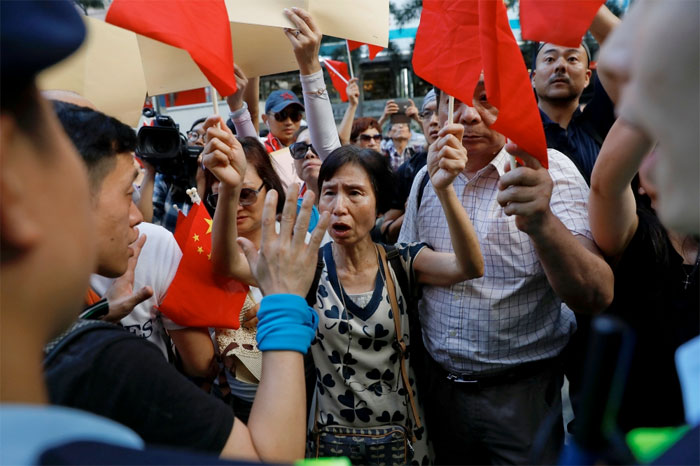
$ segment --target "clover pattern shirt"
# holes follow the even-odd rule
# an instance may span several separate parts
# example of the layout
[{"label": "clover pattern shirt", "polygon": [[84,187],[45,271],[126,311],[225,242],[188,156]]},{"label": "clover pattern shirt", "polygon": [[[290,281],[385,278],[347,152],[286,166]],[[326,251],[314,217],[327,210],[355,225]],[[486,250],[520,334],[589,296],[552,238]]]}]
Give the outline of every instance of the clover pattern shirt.
[{"label": "clover pattern shirt", "polygon": [[[394,345],[395,339],[395,326],[389,297],[383,277],[384,271],[381,267],[376,279],[374,291],[366,306],[358,307],[340,286],[330,244],[323,247],[325,265],[319,280],[315,309],[319,316],[319,325],[311,349],[316,369],[316,398],[318,406],[314,414],[319,427],[325,425],[337,425],[357,427],[375,427],[390,424],[400,424],[410,429],[414,424],[413,415],[406,394],[400,370],[400,356]],[[415,286],[413,274],[413,263],[418,254],[427,246],[422,243],[396,245],[410,286]],[[396,276],[392,271],[401,318],[401,328],[406,345],[410,344],[409,325],[405,298],[402,294]],[[414,431],[419,442],[413,445],[415,452],[413,464],[423,464],[429,461],[426,434],[423,428]],[[417,392],[414,376],[406,361],[411,385],[417,404]],[[419,406],[419,412],[424,423],[424,418]]]}]

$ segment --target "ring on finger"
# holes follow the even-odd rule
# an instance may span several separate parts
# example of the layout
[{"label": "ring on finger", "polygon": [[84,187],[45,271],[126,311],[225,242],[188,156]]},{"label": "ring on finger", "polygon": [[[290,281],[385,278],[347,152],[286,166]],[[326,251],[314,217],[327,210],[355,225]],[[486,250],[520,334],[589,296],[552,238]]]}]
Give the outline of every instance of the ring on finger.
[{"label": "ring on finger", "polygon": [[297,38],[298,38],[301,33],[301,31],[297,29],[298,30],[294,30],[293,33],[296,39]]}]

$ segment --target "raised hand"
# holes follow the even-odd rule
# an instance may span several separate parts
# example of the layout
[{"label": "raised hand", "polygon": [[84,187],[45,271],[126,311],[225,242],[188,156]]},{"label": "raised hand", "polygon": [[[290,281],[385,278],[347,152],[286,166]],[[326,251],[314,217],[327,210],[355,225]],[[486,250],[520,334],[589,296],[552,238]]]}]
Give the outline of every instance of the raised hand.
[{"label": "raised hand", "polygon": [[437,140],[430,145],[428,155],[427,164],[431,182],[436,190],[445,189],[450,186],[455,178],[466,168],[467,160],[467,152],[462,143],[464,128],[461,124],[448,124],[439,131]]},{"label": "raised hand", "polygon": [[351,78],[348,82],[346,89],[346,93],[348,97],[349,103],[352,106],[357,106],[359,103],[359,98],[360,94],[358,82],[359,82],[358,78]]},{"label": "raised hand", "polygon": [[262,222],[262,239],[259,253],[252,242],[244,238],[237,239],[239,245],[243,250],[250,265],[251,271],[264,295],[279,294],[295,294],[302,297],[306,295],[312,283],[318,258],[318,249],[329,222],[329,215],[325,211],[321,216],[308,244],[304,243],[315,195],[310,190],[305,193],[298,219],[296,212],[299,185],[293,182],[287,190],[285,203],[281,220],[280,230],[278,234],[275,227],[275,213],[278,195],[276,191],[270,190],[266,196]]},{"label": "raised hand", "polygon": [[530,235],[537,234],[547,217],[553,215],[550,209],[550,203],[553,187],[553,182],[548,172],[537,159],[526,152],[513,143],[507,143],[506,148],[507,152],[519,158],[524,164],[512,170],[507,163],[505,169],[506,173],[499,179],[497,200],[503,208],[506,215],[515,215],[516,225],[518,229]]},{"label": "raised hand", "polygon": [[234,64],[234,73],[237,86],[237,91],[233,94],[226,97],[227,104],[232,112],[238,110],[242,107],[243,103],[244,95],[245,90],[248,84],[248,80],[242,70],[238,65]]},{"label": "raised hand", "polygon": [[202,164],[223,184],[232,187],[241,187],[244,179],[247,166],[245,155],[242,146],[224,123],[220,116],[209,116],[202,127],[206,132],[206,144],[202,154]]},{"label": "raised hand", "polygon": [[319,28],[309,13],[302,9],[294,7],[290,9],[284,9],[285,14],[291,22],[295,25],[295,29],[285,28],[284,31],[293,47],[293,50],[302,75],[309,75],[321,70],[321,66],[318,58],[321,44],[322,34]]},{"label": "raised hand", "polygon": [[153,292],[152,288],[148,285],[143,287],[135,293],[133,292],[134,277],[134,273],[141,250],[147,239],[145,234],[138,237],[129,247],[131,255],[128,261],[127,271],[121,276],[114,281],[105,294],[109,304],[109,309],[108,313],[102,320],[113,322],[119,322],[123,318],[127,316],[133,311],[134,307],[152,296]]},{"label": "raised hand", "polygon": [[419,111],[414,102],[412,99],[407,99],[410,104],[406,109],[405,113],[408,117],[413,119],[420,123],[421,121],[419,114]]}]

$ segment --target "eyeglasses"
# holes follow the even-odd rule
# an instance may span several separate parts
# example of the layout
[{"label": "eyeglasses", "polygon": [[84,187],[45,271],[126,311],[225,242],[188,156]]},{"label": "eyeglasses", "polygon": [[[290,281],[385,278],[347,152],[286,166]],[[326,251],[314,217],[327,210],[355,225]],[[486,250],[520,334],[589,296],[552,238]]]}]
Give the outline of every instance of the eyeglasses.
[{"label": "eyeglasses", "polygon": [[[256,203],[259,194],[265,185],[264,181],[257,190],[250,188],[242,188],[239,197],[239,204],[242,206],[248,206]],[[206,198],[206,201],[212,208],[216,208],[218,201],[218,193],[209,193]]]},{"label": "eyeglasses", "polygon": [[374,140],[375,142],[379,142],[383,139],[381,134],[369,135],[365,134],[361,134],[360,136],[359,134],[359,139],[363,142],[369,142],[370,140]]},{"label": "eyeglasses", "polygon": [[204,140],[205,133],[200,133],[195,130],[192,130],[187,133],[188,142],[193,143],[197,142],[200,138]]},{"label": "eyeglasses", "polygon": [[419,116],[423,119],[429,119],[433,117],[437,112],[434,110],[425,110],[421,112],[420,111]]},{"label": "eyeglasses", "polygon": [[286,121],[288,117],[295,123],[302,119],[302,111],[296,107],[291,109],[290,108],[286,108],[279,112],[274,113],[273,115],[276,121],[281,122]]},{"label": "eyeglasses", "polygon": [[304,159],[309,149],[316,155],[319,156],[315,150],[312,145],[304,142],[296,142],[289,146],[290,152],[293,159],[298,160]]}]

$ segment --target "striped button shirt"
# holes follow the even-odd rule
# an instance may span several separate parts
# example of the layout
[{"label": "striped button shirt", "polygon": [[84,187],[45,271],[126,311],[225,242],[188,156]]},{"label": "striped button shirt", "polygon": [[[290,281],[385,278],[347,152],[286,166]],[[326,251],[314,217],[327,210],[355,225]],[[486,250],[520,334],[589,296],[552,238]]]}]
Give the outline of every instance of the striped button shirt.
[{"label": "striped button shirt", "polygon": [[[576,328],[574,313],[565,306],[549,284],[532,243],[526,234],[517,229],[514,217],[506,216],[497,201],[497,183],[509,158],[503,148],[489,164],[469,179],[462,173],[454,180],[454,187],[474,226],[485,262],[484,277],[445,287],[425,286],[419,308],[425,344],[432,357],[448,371],[465,375],[496,373],[518,364],[550,358],[559,354]],[[565,155],[549,148],[549,173],[554,183],[550,209],[574,235],[581,235],[591,239],[587,209],[588,187],[575,166]],[[424,167],[416,177],[410,194],[399,242],[426,242],[437,251],[452,251],[448,226],[438,199],[429,182],[425,188],[420,207],[416,213],[418,187],[426,171]]]}]

